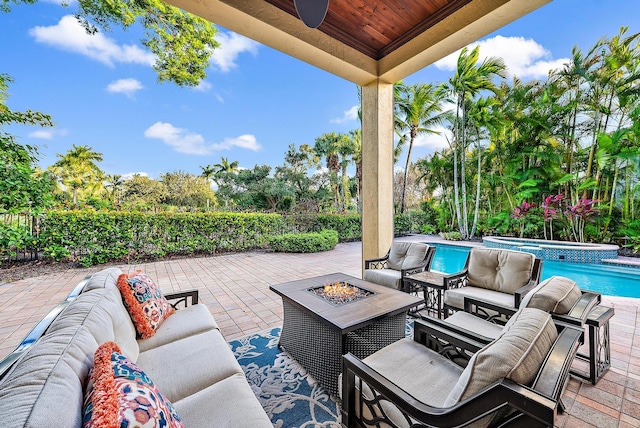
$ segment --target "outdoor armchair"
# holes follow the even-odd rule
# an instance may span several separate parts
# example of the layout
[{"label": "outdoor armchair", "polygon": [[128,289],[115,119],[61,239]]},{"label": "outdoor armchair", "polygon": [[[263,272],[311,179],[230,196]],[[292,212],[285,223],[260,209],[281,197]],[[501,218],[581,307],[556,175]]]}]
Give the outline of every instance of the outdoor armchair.
[{"label": "outdoor armchair", "polygon": [[[583,290],[582,291],[572,279],[559,276],[553,276],[538,284],[522,300],[518,310],[526,308],[536,308],[550,313],[554,320],[582,329],[589,328],[589,349],[587,354],[579,352],[576,356],[589,363],[588,375],[576,368],[571,373],[595,384],[610,366],[609,319],[614,315],[614,309],[601,305],[601,294]],[[491,321],[495,315],[487,317],[487,314],[499,314],[503,319],[512,317],[517,312],[514,308],[502,306],[471,298],[465,298],[464,311],[459,311],[451,315],[445,321],[429,317],[425,323],[427,329],[437,326],[484,344],[490,343],[502,333],[504,326]]]},{"label": "outdoor armchair", "polygon": [[518,251],[477,247],[470,250],[463,271],[445,276],[443,281],[444,289],[444,312],[446,317],[449,313],[464,309],[464,298],[470,298],[480,300],[499,305],[514,308],[518,308],[524,295],[539,283],[542,266],[541,260],[532,254]]},{"label": "outdoor armchair", "polygon": [[[482,427],[505,426],[550,427],[554,426],[571,364],[578,348],[582,331],[571,326],[554,324],[548,313],[535,309],[527,309],[512,317],[505,330],[496,340],[485,346],[447,330],[424,330],[422,320],[415,320],[414,340],[402,339],[361,360],[348,353],[343,358],[342,397],[342,425],[349,427],[388,426],[393,427],[426,426],[449,427],[467,426]],[[452,350],[455,355],[467,355],[466,368],[448,359]]]},{"label": "outdoor armchair", "polygon": [[402,290],[403,280],[405,276],[424,271],[429,270],[436,248],[423,243],[413,242],[393,242],[390,249],[383,258],[365,260],[365,268],[363,276],[364,280],[399,290]]}]

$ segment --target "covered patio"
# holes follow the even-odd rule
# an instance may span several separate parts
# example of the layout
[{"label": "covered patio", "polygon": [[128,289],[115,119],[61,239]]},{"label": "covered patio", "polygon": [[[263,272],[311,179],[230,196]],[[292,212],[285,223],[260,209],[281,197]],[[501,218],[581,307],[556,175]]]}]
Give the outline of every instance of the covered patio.
[{"label": "covered patio", "polygon": [[[206,305],[214,316],[227,341],[282,325],[282,303],[280,297],[269,290],[269,285],[338,272],[360,277],[361,242],[340,243],[333,251],[311,254],[286,254],[266,252],[253,252],[202,258],[193,258],[132,265],[119,265],[122,270],[130,273],[140,268],[156,279],[164,292],[199,288],[201,303]],[[603,296],[603,304],[615,307],[615,314],[611,321],[612,367],[595,386],[572,377],[563,398],[568,411],[558,418],[558,427],[640,427],[640,358],[632,352],[640,345],[640,299]],[[71,291],[74,286],[86,276],[104,267],[96,267],[89,269],[76,269],[0,285],[0,359],[11,352],[35,324]],[[424,240],[424,235],[399,239]]]}]

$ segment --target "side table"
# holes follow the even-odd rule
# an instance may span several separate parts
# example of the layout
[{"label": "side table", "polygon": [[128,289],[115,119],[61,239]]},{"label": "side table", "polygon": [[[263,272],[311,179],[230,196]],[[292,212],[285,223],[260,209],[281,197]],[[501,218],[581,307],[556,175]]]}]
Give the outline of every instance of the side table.
[{"label": "side table", "polygon": [[403,287],[402,291],[409,293],[413,293],[422,291],[424,303],[424,310],[438,318],[444,318],[443,298],[444,288],[444,280],[445,274],[428,271],[424,271],[404,277],[403,282]]}]

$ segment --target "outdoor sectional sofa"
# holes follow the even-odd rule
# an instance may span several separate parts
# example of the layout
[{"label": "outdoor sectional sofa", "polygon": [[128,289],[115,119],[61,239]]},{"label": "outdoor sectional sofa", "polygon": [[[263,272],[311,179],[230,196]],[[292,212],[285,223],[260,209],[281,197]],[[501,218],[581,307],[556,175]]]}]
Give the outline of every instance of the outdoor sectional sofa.
[{"label": "outdoor sectional sofa", "polygon": [[171,304],[180,308],[161,322],[151,338],[139,339],[116,283],[122,272],[115,267],[98,272],[79,284],[68,297],[40,322],[18,348],[0,363],[0,427],[80,427],[83,423],[83,404],[95,352],[99,345],[115,342],[123,354],[143,371],[174,408],[185,427],[269,427],[273,426],[251,389],[241,368],[223,337],[206,305],[197,304],[197,290],[163,295]]}]

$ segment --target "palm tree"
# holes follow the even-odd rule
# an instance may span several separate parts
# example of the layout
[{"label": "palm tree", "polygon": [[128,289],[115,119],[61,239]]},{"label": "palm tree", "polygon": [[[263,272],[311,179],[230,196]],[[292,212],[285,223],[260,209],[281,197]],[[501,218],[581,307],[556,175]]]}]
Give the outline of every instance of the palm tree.
[{"label": "palm tree", "polygon": [[[468,125],[466,116],[468,103],[480,92],[486,90],[496,93],[497,87],[491,80],[497,76],[503,77],[506,68],[502,59],[493,57],[486,58],[478,66],[479,56],[479,46],[477,46],[469,53],[467,47],[463,48],[458,59],[456,71],[453,77],[449,79],[448,88],[451,94],[456,97],[456,112],[454,124],[454,139],[453,143],[454,155],[454,195],[459,228],[463,239],[469,238],[468,218],[467,214],[465,156],[467,145],[467,137],[466,130]],[[458,152],[460,152],[460,178],[458,178]],[[460,204],[459,186],[460,186],[462,203]],[[462,214],[459,210],[462,204]]]},{"label": "palm tree", "polygon": [[417,84],[408,86],[403,84],[399,85],[398,98],[396,102],[397,112],[396,121],[397,129],[401,130],[401,136],[395,149],[401,148],[408,143],[408,148],[405,166],[401,197],[400,212],[404,214],[407,179],[413,146],[417,137],[426,134],[440,134],[434,128],[438,125],[442,124],[446,117],[442,110],[445,97],[445,93],[442,87],[435,88],[432,84]]},{"label": "palm tree", "polygon": [[339,154],[340,146],[342,145],[340,141],[345,137],[344,134],[337,134],[332,132],[323,134],[315,139],[314,150],[319,157],[325,157],[326,161],[326,166],[328,170],[330,181],[334,196],[334,201],[336,209],[339,209],[341,202],[338,175],[341,168]]},{"label": "palm tree", "polygon": [[73,204],[77,206],[78,200],[78,190],[87,187],[94,188],[101,185],[104,174],[102,170],[97,166],[95,162],[101,162],[103,158],[102,154],[94,151],[88,146],[78,146],[74,145],[65,155],[56,154],[60,159],[50,167],[64,186],[72,189],[73,195]]},{"label": "palm tree", "polygon": [[222,157],[221,159],[221,163],[215,164],[212,167],[216,168],[215,175],[222,173],[230,173],[237,172],[239,168],[239,161],[228,162],[228,158]]},{"label": "palm tree", "polygon": [[110,198],[115,207],[120,203],[120,196],[123,189],[124,180],[120,174],[114,174],[110,175],[105,175],[105,188],[110,189]]}]

